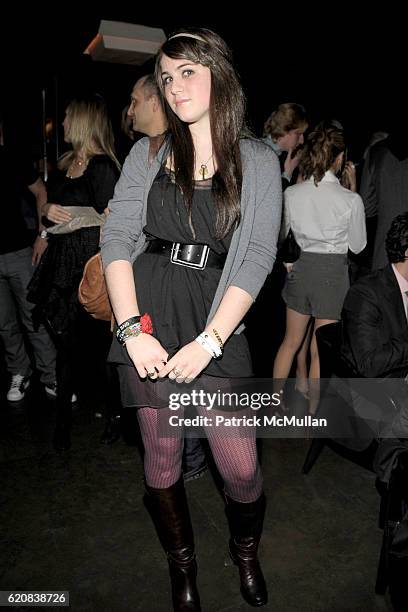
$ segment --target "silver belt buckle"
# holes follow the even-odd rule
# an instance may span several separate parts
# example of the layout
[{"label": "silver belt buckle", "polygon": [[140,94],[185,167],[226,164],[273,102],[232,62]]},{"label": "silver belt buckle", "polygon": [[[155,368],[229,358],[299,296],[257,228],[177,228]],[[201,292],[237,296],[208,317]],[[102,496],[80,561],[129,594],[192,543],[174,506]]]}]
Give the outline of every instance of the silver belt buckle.
[{"label": "silver belt buckle", "polygon": [[178,259],[178,254],[181,247],[181,243],[173,243],[171,252],[170,261],[174,264],[197,269],[205,269],[208,258],[210,249],[207,245],[201,245],[203,248],[202,254],[199,263],[189,262],[184,261]]}]

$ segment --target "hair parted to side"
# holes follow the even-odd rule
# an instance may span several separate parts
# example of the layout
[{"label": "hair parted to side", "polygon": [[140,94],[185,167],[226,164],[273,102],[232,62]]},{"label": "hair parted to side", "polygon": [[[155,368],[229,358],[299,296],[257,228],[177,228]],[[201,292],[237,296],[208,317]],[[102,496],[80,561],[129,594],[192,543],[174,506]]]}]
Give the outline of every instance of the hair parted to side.
[{"label": "hair parted to side", "polygon": [[345,151],[345,146],[344,131],[334,126],[332,122],[323,121],[309,134],[304,147],[299,165],[301,173],[304,179],[310,179],[313,175],[315,186],[321,181],[324,175],[333,165],[336,159],[341,152]]},{"label": "hair parted to side", "polygon": [[391,224],[386,236],[385,246],[388,258],[390,263],[397,263],[405,260],[405,253],[408,248],[408,212],[396,216]]},{"label": "hair parted to side", "polygon": [[[236,71],[233,65],[231,51],[219,35],[210,30],[202,28],[183,28],[171,34],[158,53],[156,60],[155,74],[157,82],[163,92],[160,63],[163,55],[176,59],[186,59],[191,62],[208,67],[211,72],[210,117],[211,133],[214,157],[217,165],[217,171],[212,180],[212,188],[217,212],[216,227],[216,238],[222,238],[228,233],[232,226],[240,222],[240,202],[242,182],[242,169],[239,142],[245,131],[245,116],[246,100]],[[165,106],[171,138],[169,152],[173,158],[176,183],[180,186],[184,196],[191,224],[191,212],[194,182],[195,151],[189,127],[177,117],[166,102]]]},{"label": "hair parted to side", "polygon": [[58,162],[58,167],[63,170],[67,169],[75,156],[79,151],[89,159],[95,155],[103,153],[109,156],[120,171],[120,165],[116,157],[114,150],[114,138],[112,126],[108,113],[106,102],[99,94],[91,94],[86,96],[75,98],[70,102],[66,110],[68,121],[68,127],[69,137],[73,150],[63,155]]},{"label": "hair parted to side", "polygon": [[308,125],[308,120],[305,108],[301,105],[296,103],[284,103],[279,105],[277,109],[270,115],[264,125],[264,137],[270,136],[274,140],[285,135],[287,133],[292,130],[305,127]]}]

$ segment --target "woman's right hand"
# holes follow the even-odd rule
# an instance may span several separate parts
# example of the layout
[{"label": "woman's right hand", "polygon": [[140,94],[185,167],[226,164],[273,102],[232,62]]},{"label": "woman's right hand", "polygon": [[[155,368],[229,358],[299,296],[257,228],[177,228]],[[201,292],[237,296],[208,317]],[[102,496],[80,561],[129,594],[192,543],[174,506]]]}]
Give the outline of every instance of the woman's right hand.
[{"label": "woman's right hand", "polygon": [[354,192],[357,192],[356,173],[355,166],[351,161],[347,161],[342,175],[340,181],[342,186]]},{"label": "woman's right hand", "polygon": [[47,203],[43,206],[42,211],[43,215],[49,220],[56,224],[67,223],[72,219],[72,215],[62,206],[57,204]]},{"label": "woman's right hand", "polygon": [[168,353],[162,346],[158,340],[149,334],[142,333],[137,336],[128,339],[125,345],[129,355],[140,377],[145,379],[147,375],[151,379],[157,378],[157,372],[160,372],[168,360]]}]

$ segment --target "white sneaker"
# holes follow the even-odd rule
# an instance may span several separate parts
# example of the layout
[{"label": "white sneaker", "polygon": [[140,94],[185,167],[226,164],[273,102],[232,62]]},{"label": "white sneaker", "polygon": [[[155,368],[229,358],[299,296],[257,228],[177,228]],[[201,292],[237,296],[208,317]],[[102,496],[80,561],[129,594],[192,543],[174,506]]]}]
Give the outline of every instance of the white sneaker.
[{"label": "white sneaker", "polygon": [[[54,398],[56,398],[57,394],[57,384],[55,381],[54,383],[46,385],[45,386],[45,390],[47,394]],[[71,398],[71,402],[73,403],[77,401],[77,397],[74,393]]]},{"label": "white sneaker", "polygon": [[12,402],[15,401],[19,401],[24,398],[26,389],[30,386],[30,379],[21,374],[12,375],[11,385],[7,393],[7,400]]}]

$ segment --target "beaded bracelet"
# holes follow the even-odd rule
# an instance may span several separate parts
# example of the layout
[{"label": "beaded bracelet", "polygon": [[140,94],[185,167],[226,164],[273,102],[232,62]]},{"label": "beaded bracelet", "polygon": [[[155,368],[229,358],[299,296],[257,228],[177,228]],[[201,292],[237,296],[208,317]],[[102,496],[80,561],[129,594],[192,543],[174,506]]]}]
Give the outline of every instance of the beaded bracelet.
[{"label": "beaded bracelet", "polygon": [[221,350],[223,350],[224,346],[223,342],[220,336],[218,331],[214,328],[212,330],[219,344]]},{"label": "beaded bracelet", "polygon": [[121,332],[125,330],[126,328],[135,323],[139,323],[141,318],[140,314],[136,316],[133,316],[124,321],[121,325],[118,325],[118,332]]},{"label": "beaded bracelet", "polygon": [[153,333],[153,328],[151,318],[146,312],[143,316],[135,316],[128,319],[121,324],[118,328],[116,332],[116,336],[119,342],[124,345],[127,340],[131,337],[136,337],[142,333],[151,334]]},{"label": "beaded bracelet", "polygon": [[131,337],[135,337],[141,334],[142,332],[142,328],[140,322],[139,323],[135,323],[131,325],[130,325],[118,335],[117,336],[117,337],[119,341],[122,345]]}]

